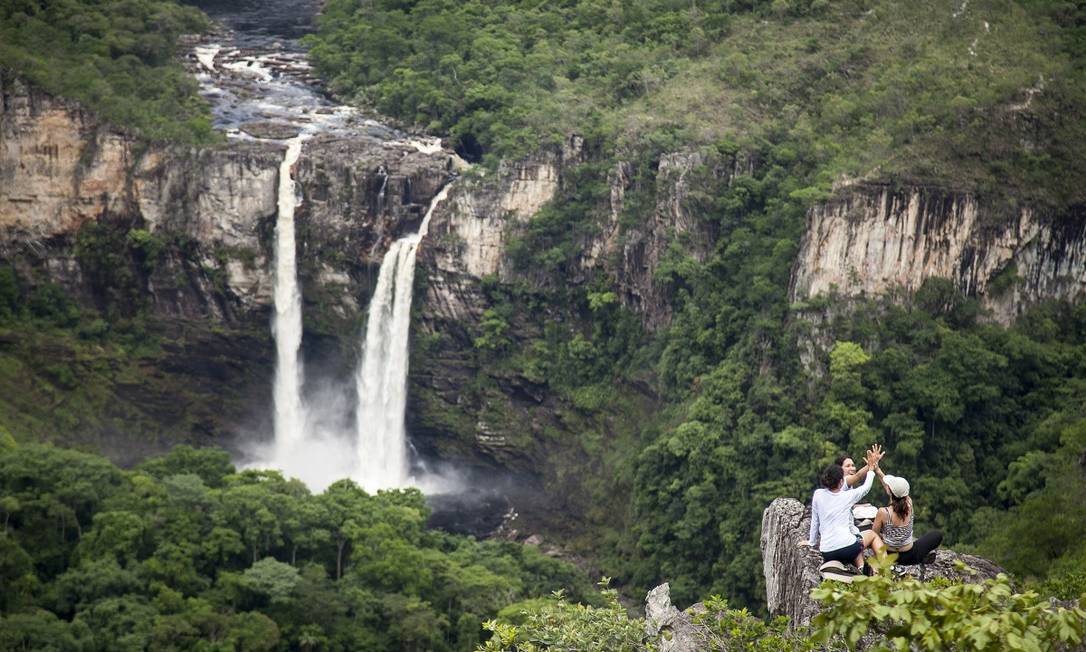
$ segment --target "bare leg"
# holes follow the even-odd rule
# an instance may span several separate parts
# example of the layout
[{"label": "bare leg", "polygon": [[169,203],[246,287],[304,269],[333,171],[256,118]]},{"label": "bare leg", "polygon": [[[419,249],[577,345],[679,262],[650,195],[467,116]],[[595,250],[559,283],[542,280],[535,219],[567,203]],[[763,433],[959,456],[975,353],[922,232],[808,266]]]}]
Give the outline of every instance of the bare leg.
[{"label": "bare leg", "polygon": [[[872,530],[867,530],[860,533],[864,549],[871,547],[878,555],[882,548],[882,539]],[[863,568],[864,564],[863,555],[863,548],[854,562],[857,568]]]},{"label": "bare leg", "polygon": [[884,555],[884,544],[880,536],[871,529],[861,533],[865,548],[870,547],[878,557]]}]

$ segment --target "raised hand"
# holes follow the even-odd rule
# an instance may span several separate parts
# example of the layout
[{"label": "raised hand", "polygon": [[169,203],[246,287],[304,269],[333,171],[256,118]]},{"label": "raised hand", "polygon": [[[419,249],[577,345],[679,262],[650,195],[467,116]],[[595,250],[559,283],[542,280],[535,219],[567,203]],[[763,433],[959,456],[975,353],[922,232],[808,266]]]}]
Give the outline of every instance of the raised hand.
[{"label": "raised hand", "polygon": [[872,450],[876,457],[874,461],[876,463],[873,465],[877,466],[885,454],[881,447],[877,442],[872,446]]},{"label": "raised hand", "polygon": [[865,462],[869,468],[874,468],[878,463],[882,456],[881,447],[876,443],[865,453]]}]

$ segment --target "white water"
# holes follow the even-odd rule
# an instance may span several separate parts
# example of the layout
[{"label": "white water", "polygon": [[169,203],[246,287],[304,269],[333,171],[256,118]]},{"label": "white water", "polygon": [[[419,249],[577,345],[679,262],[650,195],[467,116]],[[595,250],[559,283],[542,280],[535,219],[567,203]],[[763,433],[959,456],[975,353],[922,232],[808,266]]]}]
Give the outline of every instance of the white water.
[{"label": "white water", "polygon": [[299,357],[302,335],[302,320],[301,297],[297,284],[294,215],[297,202],[295,185],[292,175],[292,168],[299,158],[303,138],[299,136],[288,141],[288,146],[279,170],[278,199],[278,217],[276,225],[276,243],[275,312],[273,331],[277,349],[277,363],[274,383],[275,437],[274,464],[285,467],[299,446],[305,439],[306,417],[301,395],[303,378]]},{"label": "white water", "polygon": [[214,61],[216,56],[221,48],[218,44],[210,46],[201,46],[195,48],[195,54],[199,62],[208,70],[215,73],[215,65]]},{"label": "white water", "polygon": [[417,233],[397,240],[383,258],[376,288],[370,303],[361,360],[356,375],[358,402],[356,417],[357,481],[368,490],[406,486],[409,481],[404,417],[406,405],[408,358],[408,338],[415,263],[418,245],[427,232],[430,219],[436,206],[445,199],[448,189],[447,185],[433,199]]},{"label": "white water", "polygon": [[[202,43],[193,50],[193,72],[212,108],[215,126],[233,139],[264,140],[243,130],[251,122],[270,122],[297,127],[300,135],[284,142],[288,148],[280,165],[275,250],[275,308],[272,326],[277,356],[273,390],[274,440],[249,443],[243,466],[279,469],[319,492],[338,479],[352,478],[370,490],[416,485],[428,492],[447,493],[458,490],[460,479],[447,469],[410,478],[404,418],[411,300],[416,253],[435,206],[446,196],[443,190],[433,201],[417,233],[395,242],[383,261],[376,291],[370,307],[363,356],[351,385],[322,381],[320,369],[306,383],[302,350],[302,299],[297,279],[294,215],[297,202],[296,186],[290,172],[300,157],[303,141],[319,134],[368,139],[398,145],[407,145],[426,155],[442,151],[439,139],[417,139],[363,117],[350,107],[332,104],[304,82],[309,70],[303,51],[278,43],[230,36],[225,43]],[[378,195],[378,213],[383,209],[388,172],[381,169],[382,182]]]}]

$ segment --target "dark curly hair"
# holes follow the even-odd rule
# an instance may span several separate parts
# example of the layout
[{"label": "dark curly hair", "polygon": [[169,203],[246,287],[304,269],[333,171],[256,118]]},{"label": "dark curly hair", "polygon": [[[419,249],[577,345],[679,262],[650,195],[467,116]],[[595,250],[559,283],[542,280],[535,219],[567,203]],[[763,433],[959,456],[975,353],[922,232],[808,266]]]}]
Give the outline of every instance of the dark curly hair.
[{"label": "dark curly hair", "polygon": [[825,468],[819,476],[819,480],[822,486],[831,490],[837,488],[844,478],[844,473],[840,464],[831,464]]}]

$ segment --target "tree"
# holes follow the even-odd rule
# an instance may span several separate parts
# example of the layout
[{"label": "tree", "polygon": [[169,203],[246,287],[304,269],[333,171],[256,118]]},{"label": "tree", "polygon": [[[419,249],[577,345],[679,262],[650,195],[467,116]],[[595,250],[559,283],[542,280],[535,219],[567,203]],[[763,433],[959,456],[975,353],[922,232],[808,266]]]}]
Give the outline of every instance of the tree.
[{"label": "tree", "polygon": [[335,580],[339,579],[343,576],[344,566],[351,539],[350,532],[360,525],[359,519],[365,518],[370,509],[368,494],[351,480],[340,480],[329,486],[324,493],[318,496],[318,500],[327,516],[328,530],[335,548]]},{"label": "tree", "polygon": [[299,581],[299,571],[292,566],[268,557],[255,563],[243,573],[241,582],[243,586],[254,594],[262,598],[265,603],[276,604],[286,604],[292,599],[292,594]]},{"label": "tree", "polygon": [[136,469],[160,479],[180,474],[195,474],[209,487],[218,488],[223,486],[225,478],[236,472],[226,451],[218,448],[195,448],[184,444],[173,447],[167,454],[149,459],[138,465]]},{"label": "tree", "polygon": [[75,652],[84,649],[80,639],[86,630],[77,624],[71,625],[45,610],[37,609],[26,612],[4,615],[0,615],[0,649],[41,652]]}]

